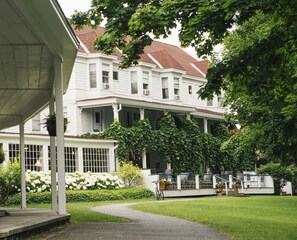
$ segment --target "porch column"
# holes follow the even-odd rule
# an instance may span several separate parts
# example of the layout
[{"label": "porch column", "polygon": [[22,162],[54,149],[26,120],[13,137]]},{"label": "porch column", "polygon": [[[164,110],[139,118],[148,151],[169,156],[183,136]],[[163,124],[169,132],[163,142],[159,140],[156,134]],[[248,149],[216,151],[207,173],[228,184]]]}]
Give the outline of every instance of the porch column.
[{"label": "porch column", "polygon": [[[52,210],[57,211],[58,211],[57,204],[57,188],[56,169],[57,169],[56,164],[56,149],[55,138],[54,136],[50,136],[50,148],[51,156],[50,154],[51,164],[51,190],[52,202],[51,206]],[[55,112],[54,99],[52,98],[49,103],[49,113],[52,114]]]},{"label": "porch column", "polygon": [[204,133],[207,133],[208,131],[208,122],[206,118],[203,119],[204,125]]},{"label": "porch column", "polygon": [[57,144],[57,148],[58,170],[58,214],[66,214],[66,202],[65,179],[65,171],[64,148],[64,127],[63,104],[63,66],[62,59],[55,58],[55,84],[56,110]]},{"label": "porch column", "polygon": [[[143,149],[142,154],[142,167],[143,169],[147,169],[147,162],[146,153],[146,149]],[[140,108],[140,120],[144,120],[145,117],[145,113],[144,108]]]},{"label": "porch column", "polygon": [[20,132],[20,158],[21,176],[21,207],[22,209],[26,208],[26,184],[25,167],[25,156],[24,139],[24,123],[22,120],[19,126]]},{"label": "porch column", "polygon": [[191,120],[191,116],[190,113],[187,113],[186,115],[186,119],[189,120]]},{"label": "porch column", "polygon": [[195,175],[195,187],[196,189],[200,189],[199,179],[199,175]]},{"label": "porch column", "polygon": [[113,103],[112,106],[113,110],[114,120],[118,120],[119,122],[119,112],[120,112],[122,108],[121,104]]}]

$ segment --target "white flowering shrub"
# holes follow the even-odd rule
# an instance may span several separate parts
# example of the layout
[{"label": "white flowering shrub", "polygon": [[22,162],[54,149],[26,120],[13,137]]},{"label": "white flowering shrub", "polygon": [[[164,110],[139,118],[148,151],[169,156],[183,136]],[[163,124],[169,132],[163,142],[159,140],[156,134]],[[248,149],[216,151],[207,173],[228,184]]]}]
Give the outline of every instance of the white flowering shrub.
[{"label": "white flowering shrub", "polygon": [[[66,184],[66,190],[89,190],[102,189],[106,189],[110,190],[123,188],[125,186],[122,180],[115,176],[109,173],[90,173],[92,172],[82,173],[76,172],[74,173],[66,173],[65,186]],[[50,172],[43,172],[29,171],[29,169],[26,173],[26,183],[28,192],[45,192],[51,190],[51,179]]]}]

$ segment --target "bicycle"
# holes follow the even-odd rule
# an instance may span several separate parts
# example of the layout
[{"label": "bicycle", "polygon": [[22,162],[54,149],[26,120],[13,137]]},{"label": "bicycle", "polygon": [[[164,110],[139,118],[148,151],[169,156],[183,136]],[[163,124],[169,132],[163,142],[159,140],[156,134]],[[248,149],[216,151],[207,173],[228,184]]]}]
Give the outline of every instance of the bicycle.
[{"label": "bicycle", "polygon": [[159,188],[159,182],[157,181],[153,181],[153,184],[154,182],[156,186],[155,191],[157,200],[164,200],[164,195],[163,191]]}]

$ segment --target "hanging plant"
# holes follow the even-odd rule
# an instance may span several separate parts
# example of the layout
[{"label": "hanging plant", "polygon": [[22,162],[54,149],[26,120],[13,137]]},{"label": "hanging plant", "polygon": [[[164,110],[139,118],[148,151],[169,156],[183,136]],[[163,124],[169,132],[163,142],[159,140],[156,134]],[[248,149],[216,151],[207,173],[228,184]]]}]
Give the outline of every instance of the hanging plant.
[{"label": "hanging plant", "polygon": [[[56,114],[54,113],[47,115],[44,119],[43,125],[44,123],[44,128],[46,128],[50,136],[56,136]],[[64,117],[64,132],[66,131],[68,123],[69,123],[68,119]]]}]

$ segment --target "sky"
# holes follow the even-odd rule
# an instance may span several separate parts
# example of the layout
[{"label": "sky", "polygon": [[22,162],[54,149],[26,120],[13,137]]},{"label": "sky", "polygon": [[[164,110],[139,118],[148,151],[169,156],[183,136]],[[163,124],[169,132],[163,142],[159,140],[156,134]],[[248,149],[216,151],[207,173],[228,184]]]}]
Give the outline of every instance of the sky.
[{"label": "sky", "polygon": [[[91,1],[89,0],[58,0],[58,1],[66,16],[66,17],[70,17],[74,12],[75,10],[84,11],[89,9]],[[172,35],[170,36],[166,39],[158,39],[158,41],[160,41],[174,45],[179,46],[180,46],[178,38],[178,31],[179,30],[175,29],[172,31]],[[197,57],[194,49],[192,48],[186,48],[182,50],[186,51],[189,54],[197,59]]]}]

